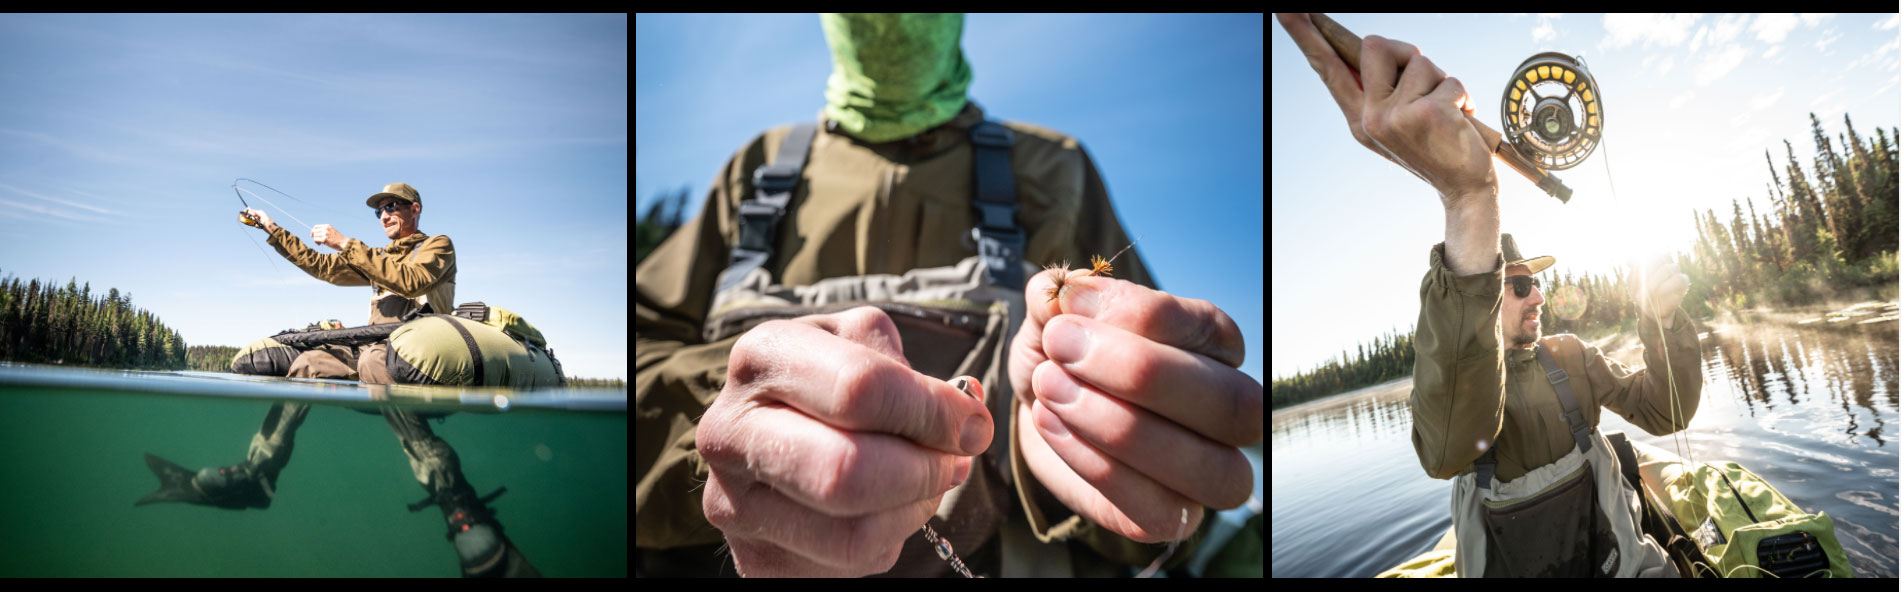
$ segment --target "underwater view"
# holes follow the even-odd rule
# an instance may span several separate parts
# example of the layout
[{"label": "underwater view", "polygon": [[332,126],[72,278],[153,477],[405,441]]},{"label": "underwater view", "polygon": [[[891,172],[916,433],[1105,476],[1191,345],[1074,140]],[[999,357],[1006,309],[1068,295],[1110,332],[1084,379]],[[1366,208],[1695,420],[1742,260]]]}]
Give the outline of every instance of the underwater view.
[{"label": "underwater view", "polygon": [[[362,386],[353,382],[250,377],[219,373],[106,371],[0,363],[0,445],[10,452],[0,462],[9,485],[0,491],[0,577],[459,577],[459,546],[479,555],[481,543],[512,545],[509,561],[547,577],[625,577],[627,573],[627,424],[624,389],[552,389],[523,391],[491,388]],[[457,474],[476,496],[433,498],[417,475]],[[276,458],[247,463],[247,449],[269,432],[295,443],[272,447]],[[382,411],[416,416],[427,428],[398,430]],[[416,457],[454,463],[458,471],[413,464]],[[458,525],[477,523],[477,537],[451,535]],[[485,513],[483,521],[457,520],[456,513]],[[435,448],[413,458],[404,445]]]}]

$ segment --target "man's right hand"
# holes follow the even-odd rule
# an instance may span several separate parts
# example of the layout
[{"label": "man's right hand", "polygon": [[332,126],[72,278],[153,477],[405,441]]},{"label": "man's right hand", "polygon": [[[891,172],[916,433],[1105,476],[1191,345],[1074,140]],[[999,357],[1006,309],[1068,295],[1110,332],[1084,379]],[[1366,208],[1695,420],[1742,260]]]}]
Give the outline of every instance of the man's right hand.
[{"label": "man's right hand", "polygon": [[1276,16],[1302,51],[1342,110],[1353,137],[1360,143],[1429,183],[1438,192],[1445,213],[1446,265],[1457,275],[1472,275],[1497,268],[1499,217],[1497,198],[1498,184],[1492,160],[1492,146],[1488,146],[1475,126],[1473,101],[1457,78],[1448,77],[1413,45],[1372,35],[1362,38],[1358,72],[1346,64],[1313,24],[1310,15],[1281,13]]},{"label": "man's right hand", "polygon": [[886,572],[895,565],[903,542],[934,514],[944,494],[969,476],[973,458],[989,447],[995,425],[986,407],[945,382],[910,369],[894,324],[879,308],[861,307],[844,312],[763,323],[738,340],[730,353],[725,388],[699,421],[695,445],[710,468],[702,499],[705,518],[724,534],[741,576],[853,577]]},{"label": "man's right hand", "polygon": [[1496,194],[1497,183],[1491,159],[1492,147],[1486,145],[1473,121],[1474,103],[1459,80],[1448,76],[1411,44],[1372,35],[1362,39],[1358,72],[1344,62],[1318,31],[1307,14],[1280,13],[1277,17],[1322,79],[1346,118],[1352,135],[1359,143],[1428,182],[1438,193],[1448,210],[1460,205],[1456,202],[1473,195]]},{"label": "man's right hand", "polygon": [[269,215],[261,210],[247,208],[242,212],[253,219],[257,223],[259,228],[268,232],[274,232],[278,227],[272,220]]}]

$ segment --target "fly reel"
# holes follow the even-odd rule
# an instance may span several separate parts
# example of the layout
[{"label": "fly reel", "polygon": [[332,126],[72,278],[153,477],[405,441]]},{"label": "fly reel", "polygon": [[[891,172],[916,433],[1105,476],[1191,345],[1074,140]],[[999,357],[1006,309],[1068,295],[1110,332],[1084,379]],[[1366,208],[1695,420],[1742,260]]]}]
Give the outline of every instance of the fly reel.
[{"label": "fly reel", "polygon": [[1519,65],[1504,92],[1501,110],[1504,137],[1521,153],[1540,167],[1549,170],[1561,170],[1574,167],[1595,150],[1602,140],[1602,114],[1598,85],[1580,59],[1554,52],[1545,52],[1533,56]]}]

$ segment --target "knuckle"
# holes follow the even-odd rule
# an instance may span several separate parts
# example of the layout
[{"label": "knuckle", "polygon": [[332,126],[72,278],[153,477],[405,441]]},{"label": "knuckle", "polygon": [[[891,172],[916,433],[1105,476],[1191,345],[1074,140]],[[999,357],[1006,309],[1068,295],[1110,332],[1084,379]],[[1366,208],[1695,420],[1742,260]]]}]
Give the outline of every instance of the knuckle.
[{"label": "knuckle", "polygon": [[814,472],[820,482],[813,484],[813,496],[817,502],[831,508],[863,507],[873,500],[876,489],[873,484],[878,477],[869,471],[868,463],[864,462],[865,456],[857,446],[846,446],[834,454],[826,455],[825,466]]}]

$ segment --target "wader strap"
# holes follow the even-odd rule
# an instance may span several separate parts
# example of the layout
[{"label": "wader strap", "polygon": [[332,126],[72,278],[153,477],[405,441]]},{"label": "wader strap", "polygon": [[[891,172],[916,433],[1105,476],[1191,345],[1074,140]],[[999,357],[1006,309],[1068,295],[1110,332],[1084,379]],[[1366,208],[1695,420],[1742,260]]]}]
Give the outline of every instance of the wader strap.
[{"label": "wader strap", "polygon": [[799,180],[817,128],[813,122],[795,125],[781,144],[775,158],[755,169],[753,182],[756,196],[741,202],[738,209],[739,227],[739,243],[732,249],[729,267],[718,277],[717,292],[731,287],[753,269],[763,266],[771,257],[778,224],[783,217]]},{"label": "wader strap", "polygon": [[1494,439],[1492,447],[1488,447],[1475,462],[1475,469],[1478,487],[1483,490],[1489,490],[1489,486],[1495,473],[1496,464],[1495,453],[1496,439]]},{"label": "wader strap", "polygon": [[[1591,428],[1587,423],[1568,380],[1568,376],[1542,344],[1538,344],[1535,348],[1536,357],[1545,371],[1547,380],[1553,386],[1563,410],[1562,417],[1569,427],[1575,443],[1581,452],[1589,453],[1593,444],[1589,434]],[[1478,488],[1489,490],[1489,484],[1495,472],[1496,462],[1494,451],[1496,440],[1493,447],[1489,447],[1474,463]]]},{"label": "wader strap", "polygon": [[971,128],[970,137],[973,147],[975,206],[977,210],[977,224],[971,231],[971,238],[975,240],[979,256],[983,259],[987,282],[1015,290],[1023,288],[1027,279],[1021,266],[1017,264],[1023,254],[1025,236],[1016,221],[1018,203],[1011,163],[1011,148],[1014,136],[1010,130],[997,122],[986,120]]},{"label": "wader strap", "polygon": [[[1018,204],[1011,159],[1014,135],[1008,128],[994,121],[985,120],[972,128],[974,205],[977,211],[977,223],[970,234],[983,261],[987,281],[1014,290],[1022,289],[1027,278],[1020,264],[1026,239],[1016,219]],[[780,146],[774,160],[755,169],[754,178],[755,198],[742,201],[739,207],[739,242],[733,249],[729,265],[719,276],[715,293],[723,292],[737,284],[753,269],[763,266],[771,257],[778,223],[786,213],[817,130],[816,124],[804,123],[795,126]]]},{"label": "wader strap", "polygon": [[1569,426],[1574,440],[1580,451],[1588,454],[1592,449],[1591,427],[1587,423],[1568,380],[1568,375],[1558,364],[1543,344],[1538,344],[1535,348],[1537,358],[1546,373],[1546,377],[1553,387],[1563,408],[1563,417]]}]

